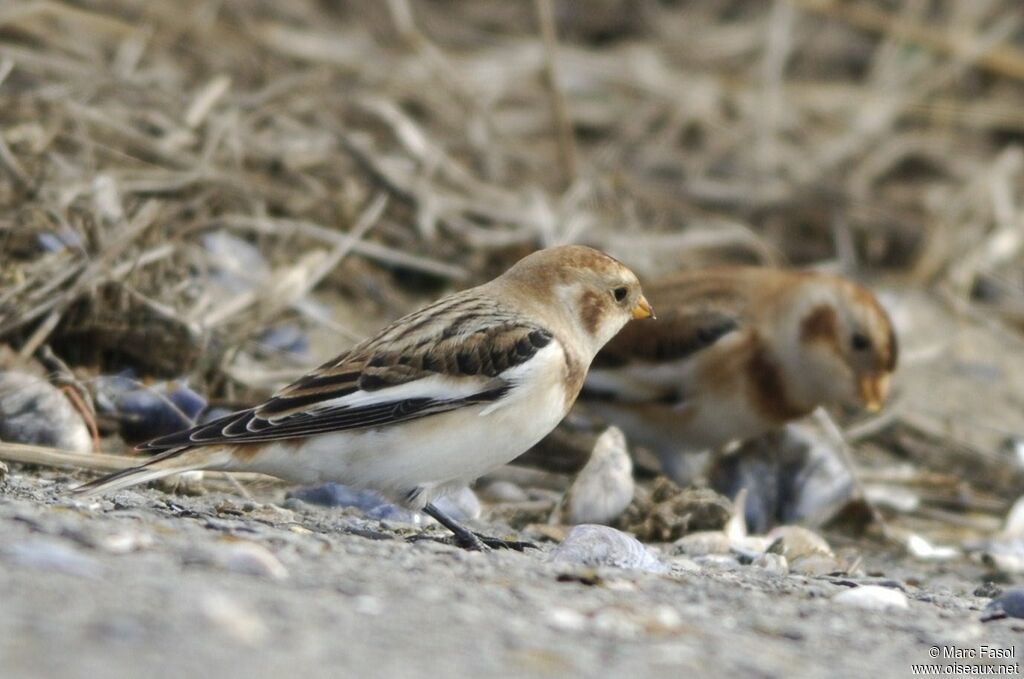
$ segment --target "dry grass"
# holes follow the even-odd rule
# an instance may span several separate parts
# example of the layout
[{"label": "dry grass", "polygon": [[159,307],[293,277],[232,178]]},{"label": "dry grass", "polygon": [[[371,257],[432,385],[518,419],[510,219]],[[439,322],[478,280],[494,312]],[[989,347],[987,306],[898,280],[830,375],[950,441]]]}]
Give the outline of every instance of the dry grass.
[{"label": "dry grass", "polygon": [[[333,350],[424,298],[489,277],[530,248],[568,241],[584,241],[617,254],[645,275],[722,259],[814,265],[928,290],[958,315],[1005,327],[1024,328],[1024,18],[1014,0],[698,2],[524,2],[393,0],[387,2],[94,0],[71,4],[39,0],[0,7],[0,339],[26,360],[44,346],[92,372],[130,365],[149,375],[190,375],[219,397],[251,398],[279,382],[303,361],[258,350],[263,327],[289,320],[325,337]],[[253,260],[228,235],[256,246]]]}]

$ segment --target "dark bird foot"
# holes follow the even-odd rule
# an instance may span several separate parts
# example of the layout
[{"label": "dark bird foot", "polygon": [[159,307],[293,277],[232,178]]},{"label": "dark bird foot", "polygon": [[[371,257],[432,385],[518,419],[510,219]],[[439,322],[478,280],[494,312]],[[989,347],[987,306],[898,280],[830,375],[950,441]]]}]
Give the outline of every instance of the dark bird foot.
[{"label": "dark bird foot", "polygon": [[447,544],[451,544],[470,551],[487,551],[491,549],[513,549],[517,551],[523,551],[528,548],[538,549],[537,545],[527,542],[501,539],[479,534],[469,530],[442,512],[432,504],[427,504],[422,510],[452,532],[452,536],[445,538],[436,538],[424,535],[413,536],[408,540],[413,541],[429,539]]}]

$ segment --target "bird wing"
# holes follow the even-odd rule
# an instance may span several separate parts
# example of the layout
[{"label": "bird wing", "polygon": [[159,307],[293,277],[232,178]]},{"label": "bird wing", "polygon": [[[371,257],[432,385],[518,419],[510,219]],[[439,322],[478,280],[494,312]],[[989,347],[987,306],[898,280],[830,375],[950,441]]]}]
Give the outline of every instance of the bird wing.
[{"label": "bird wing", "polygon": [[617,368],[634,362],[653,363],[682,360],[710,347],[728,334],[740,330],[743,320],[738,316],[725,310],[713,308],[667,308],[664,312],[656,306],[659,315],[657,323],[644,327],[631,323],[599,353],[594,362],[594,366],[600,368]]},{"label": "bird wing", "polygon": [[297,380],[262,404],[144,444],[139,449],[153,451],[205,445],[263,442],[333,432],[385,426],[478,404],[497,401],[515,387],[522,367],[555,338],[550,331],[501,306],[497,301],[478,296],[456,295],[395,322],[373,337]]},{"label": "bird wing", "polygon": [[685,369],[666,370],[666,363],[682,368],[728,337],[749,327],[756,310],[750,301],[757,296],[751,293],[762,283],[754,271],[741,267],[686,272],[645,285],[645,293],[658,313],[658,321],[650,324],[629,323],[595,358],[583,392],[591,398],[634,401],[657,401],[676,403],[686,398]]}]

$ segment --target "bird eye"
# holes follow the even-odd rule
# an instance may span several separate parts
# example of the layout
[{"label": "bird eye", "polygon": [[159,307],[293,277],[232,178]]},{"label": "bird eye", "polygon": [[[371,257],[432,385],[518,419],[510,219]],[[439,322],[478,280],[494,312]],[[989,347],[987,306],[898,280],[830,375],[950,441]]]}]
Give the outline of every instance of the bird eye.
[{"label": "bird eye", "polygon": [[862,333],[858,332],[852,335],[851,340],[851,347],[856,351],[864,351],[870,349],[872,345],[870,338]]},{"label": "bird eye", "polygon": [[626,287],[617,287],[612,292],[614,298],[617,302],[621,302],[627,297],[628,291]]}]

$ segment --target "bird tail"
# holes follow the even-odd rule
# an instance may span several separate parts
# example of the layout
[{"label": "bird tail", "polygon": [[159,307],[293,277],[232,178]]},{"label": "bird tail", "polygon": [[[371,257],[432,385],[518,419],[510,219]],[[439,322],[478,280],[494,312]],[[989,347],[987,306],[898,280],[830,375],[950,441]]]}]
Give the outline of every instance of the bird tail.
[{"label": "bird tail", "polygon": [[125,469],[77,486],[71,490],[72,494],[81,497],[85,497],[118,490],[134,485],[153,481],[179,473],[220,467],[227,458],[227,452],[217,452],[208,448],[179,448],[166,451],[150,459],[140,466]]}]

